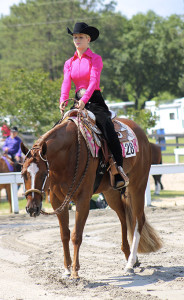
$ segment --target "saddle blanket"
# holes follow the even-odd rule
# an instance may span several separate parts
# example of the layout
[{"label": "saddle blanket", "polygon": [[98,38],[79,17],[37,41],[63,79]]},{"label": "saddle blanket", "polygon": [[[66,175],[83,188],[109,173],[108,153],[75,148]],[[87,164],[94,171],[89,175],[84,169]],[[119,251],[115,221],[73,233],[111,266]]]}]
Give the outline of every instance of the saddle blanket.
[{"label": "saddle blanket", "polygon": [[[66,112],[64,116],[63,121],[71,120],[75,123],[77,127],[80,126],[80,130],[86,142],[90,149],[91,153],[93,157],[98,157],[98,152],[102,145],[101,143],[101,139],[102,133],[95,123],[95,117],[93,113],[89,111],[84,109],[81,114],[81,118],[82,122],[78,122],[77,114],[78,110],[74,109],[73,110]],[[121,145],[122,151],[122,156],[126,158],[132,157],[137,155],[135,154],[139,151],[139,147],[137,138],[135,134],[131,128],[125,124],[115,119],[115,116],[113,116],[112,121],[114,125],[115,131],[117,132],[119,140]]]}]

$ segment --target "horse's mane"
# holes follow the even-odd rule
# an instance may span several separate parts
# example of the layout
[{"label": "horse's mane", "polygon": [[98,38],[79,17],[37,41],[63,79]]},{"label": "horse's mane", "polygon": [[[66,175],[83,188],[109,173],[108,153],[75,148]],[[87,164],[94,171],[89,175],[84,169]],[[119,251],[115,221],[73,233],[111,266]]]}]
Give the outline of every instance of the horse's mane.
[{"label": "horse's mane", "polygon": [[40,146],[49,138],[51,134],[55,132],[57,129],[58,131],[58,127],[60,128],[62,126],[58,126],[61,125],[62,124],[57,124],[57,122],[55,126],[48,131],[38,138],[38,140],[34,143],[33,147]]}]

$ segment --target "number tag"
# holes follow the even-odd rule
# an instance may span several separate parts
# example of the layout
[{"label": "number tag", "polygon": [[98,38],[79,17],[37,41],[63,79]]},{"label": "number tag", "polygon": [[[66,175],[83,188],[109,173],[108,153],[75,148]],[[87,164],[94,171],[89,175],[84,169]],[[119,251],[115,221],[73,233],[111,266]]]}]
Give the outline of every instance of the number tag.
[{"label": "number tag", "polygon": [[125,157],[129,157],[136,156],[136,154],[134,146],[132,142],[131,141],[123,143],[123,145],[125,149]]}]

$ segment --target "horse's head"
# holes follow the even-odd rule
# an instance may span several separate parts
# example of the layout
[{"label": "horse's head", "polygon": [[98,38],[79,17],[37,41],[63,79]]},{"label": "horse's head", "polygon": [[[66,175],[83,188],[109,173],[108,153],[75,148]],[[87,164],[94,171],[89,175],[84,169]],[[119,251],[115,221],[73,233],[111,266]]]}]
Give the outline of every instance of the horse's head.
[{"label": "horse's head", "polygon": [[21,147],[22,151],[25,155],[25,160],[23,164],[22,171],[22,175],[24,180],[25,188],[25,194],[27,201],[26,211],[32,216],[37,217],[40,213],[42,205],[42,201],[44,190],[46,187],[46,182],[49,175],[49,166],[46,157],[47,148],[47,144],[45,142],[40,146],[34,146],[29,151],[22,142]]}]

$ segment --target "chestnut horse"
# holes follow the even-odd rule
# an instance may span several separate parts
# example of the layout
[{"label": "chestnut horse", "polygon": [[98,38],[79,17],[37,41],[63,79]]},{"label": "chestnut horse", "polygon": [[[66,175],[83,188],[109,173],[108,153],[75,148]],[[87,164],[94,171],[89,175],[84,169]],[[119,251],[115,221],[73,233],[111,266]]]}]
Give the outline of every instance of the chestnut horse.
[{"label": "chestnut horse", "polygon": [[[25,193],[27,200],[27,205],[26,209],[30,216],[37,216],[41,213],[42,197],[42,193],[45,187],[45,182],[49,173],[50,187],[50,202],[57,215],[59,221],[61,238],[63,245],[65,271],[63,275],[65,277],[79,278],[78,272],[80,268],[79,259],[79,250],[82,240],[83,230],[89,213],[90,201],[93,194],[93,190],[99,159],[92,157],[84,139],[80,134],[74,122],[70,120],[57,125],[38,139],[29,151],[22,143],[21,149],[26,156],[23,164],[22,173],[25,185]],[[125,197],[117,190],[113,189],[110,184],[109,173],[105,173],[96,193],[103,193],[108,204],[117,214],[121,223],[122,237],[122,244],[121,248],[125,255],[127,262],[125,269],[128,272],[133,272],[133,268],[138,264],[137,252],[148,253],[159,250],[162,245],[162,242],[156,232],[151,226],[146,219],[144,211],[144,198],[151,162],[151,149],[150,144],[143,130],[134,122],[130,120],[116,118],[130,127],[136,135],[139,145],[139,151],[134,157],[124,158],[123,166],[125,171],[128,175],[130,180]],[[70,238],[68,202],[72,198],[76,205],[75,225],[71,237],[74,249],[73,263],[70,254],[69,244]],[[128,240],[128,234],[130,239],[131,249]]]},{"label": "chestnut horse", "polygon": [[[3,189],[7,190],[6,191],[7,197],[7,199],[10,205],[10,214],[12,211],[11,197],[11,193],[10,184],[0,184],[0,192]],[[1,156],[0,159],[0,173],[8,173],[10,172],[8,166],[5,161]]]},{"label": "chestnut horse", "polygon": [[[151,164],[155,165],[156,164],[162,164],[162,158],[161,147],[159,145],[152,143],[150,143],[152,152],[152,155]],[[155,194],[158,195],[160,194],[160,190],[163,190],[163,186],[161,180],[161,176],[163,175],[153,175],[154,180],[155,184]]]}]

